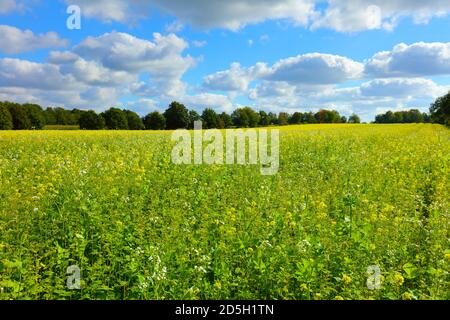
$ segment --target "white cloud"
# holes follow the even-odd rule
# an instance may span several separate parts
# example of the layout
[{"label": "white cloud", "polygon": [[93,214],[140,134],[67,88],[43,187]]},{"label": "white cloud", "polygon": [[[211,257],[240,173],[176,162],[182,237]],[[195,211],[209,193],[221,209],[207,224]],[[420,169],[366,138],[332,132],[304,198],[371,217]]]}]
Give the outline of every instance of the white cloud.
[{"label": "white cloud", "polygon": [[416,98],[429,97],[434,98],[443,95],[447,92],[447,88],[438,85],[431,80],[427,79],[419,78],[405,79],[400,78],[396,79],[377,79],[361,84],[361,96],[378,97],[407,98]]},{"label": "white cloud", "polygon": [[3,0],[1,1],[0,2],[0,14],[6,14],[19,9],[21,8],[21,5],[19,4],[14,0]]},{"label": "white cloud", "polygon": [[420,42],[410,45],[402,43],[395,46],[392,51],[385,51],[377,53],[370,59],[366,62],[366,72],[369,76],[382,77],[405,77],[428,76],[435,75],[450,74],[450,43],[428,43]]},{"label": "white cloud", "polygon": [[171,33],[177,33],[183,30],[184,26],[181,22],[177,21],[175,21],[171,23],[166,25],[165,28],[166,32]]},{"label": "white cloud", "polygon": [[281,81],[298,84],[302,83],[307,84],[335,84],[344,82],[348,80],[357,79],[362,75],[364,69],[363,65],[348,58],[329,54],[312,53],[289,58],[281,60],[274,65],[270,74],[266,77],[268,80]]},{"label": "white cloud", "polygon": [[192,40],[192,45],[197,48],[201,48],[207,45],[207,42],[205,41],[198,40],[194,40],[193,42]]},{"label": "white cloud", "polygon": [[181,0],[137,0],[132,2],[124,0],[66,0],[67,3],[80,5],[85,15],[107,21],[127,22],[142,18],[153,10],[158,9],[175,17],[181,21],[192,25],[197,28],[208,29],[219,27],[236,31],[246,25],[271,20],[288,19],[299,25],[306,25],[314,13],[314,0],[229,0],[225,1],[219,0],[193,0],[189,1]]},{"label": "white cloud", "polygon": [[321,16],[313,22],[312,28],[328,28],[342,32],[353,32],[374,29],[379,29],[392,30],[398,23],[402,17],[411,17],[415,23],[426,23],[431,19],[435,17],[440,17],[450,13],[450,2],[446,0],[435,0],[431,1],[413,0],[354,0],[350,1],[344,0],[329,0],[327,8]]},{"label": "white cloud", "polygon": [[68,45],[68,41],[60,38],[56,32],[50,32],[43,34],[36,35],[30,30],[21,30],[12,26],[0,25],[0,52],[8,54],[17,54],[37,49],[57,47],[64,47]]},{"label": "white cloud", "polygon": [[190,95],[192,96],[187,95],[180,99],[180,101],[187,105],[200,111],[206,108],[211,108],[219,112],[224,112],[222,111],[231,112],[233,109],[233,104],[227,96],[218,94],[205,93],[201,93],[196,95]]},{"label": "white cloud", "polygon": [[376,29],[392,30],[403,17],[411,17],[415,23],[426,23],[432,18],[444,16],[450,13],[450,2],[446,0],[425,1],[421,0],[277,0],[190,0],[136,0],[132,2],[125,0],[66,0],[67,3],[80,5],[85,16],[97,18],[107,22],[114,21],[124,23],[134,22],[139,19],[148,18],[152,12],[158,10],[176,18],[183,23],[187,23],[202,29],[223,28],[236,31],[245,26],[271,20],[288,20],[297,25],[314,28],[329,28],[342,32],[352,32]]}]

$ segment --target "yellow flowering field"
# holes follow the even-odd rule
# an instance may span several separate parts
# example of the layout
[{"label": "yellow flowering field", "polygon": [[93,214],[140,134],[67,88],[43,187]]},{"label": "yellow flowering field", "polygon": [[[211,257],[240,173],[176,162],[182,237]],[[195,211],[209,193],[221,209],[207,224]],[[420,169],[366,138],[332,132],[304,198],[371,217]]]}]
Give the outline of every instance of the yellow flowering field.
[{"label": "yellow flowering field", "polygon": [[[227,165],[174,165],[171,161],[172,142],[170,132],[70,131],[0,132],[0,299],[435,299],[450,299],[450,130],[438,125],[413,124],[409,125],[305,125],[280,128],[280,160],[278,174],[270,176],[261,175],[259,166]],[[80,290],[68,288],[69,266],[78,266],[80,271]]]}]

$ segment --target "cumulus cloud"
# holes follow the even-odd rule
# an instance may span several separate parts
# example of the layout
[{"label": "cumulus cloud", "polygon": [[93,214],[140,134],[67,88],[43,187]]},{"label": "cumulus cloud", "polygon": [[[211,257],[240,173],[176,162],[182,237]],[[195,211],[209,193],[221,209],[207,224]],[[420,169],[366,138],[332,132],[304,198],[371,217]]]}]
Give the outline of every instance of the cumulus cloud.
[{"label": "cumulus cloud", "polygon": [[[117,101],[122,96],[131,94],[144,95],[152,91],[156,95],[169,99],[173,97],[185,95],[186,85],[181,79],[184,73],[194,65],[195,61],[192,57],[183,55],[183,51],[188,47],[187,42],[172,34],[165,36],[154,34],[153,41],[140,39],[124,33],[111,32],[97,37],[89,37],[68,51],[55,51],[50,53],[46,62],[38,63],[25,60],[6,58],[0,60],[0,87],[3,93],[10,92],[12,96],[8,99],[22,101],[27,97],[31,101],[46,103],[60,103],[69,107],[106,107]],[[27,93],[12,88],[19,89],[29,89]]]},{"label": "cumulus cloud", "polygon": [[236,31],[245,26],[271,20],[287,20],[299,25],[314,28],[330,28],[342,32],[352,32],[383,28],[391,31],[403,17],[411,17],[415,23],[427,23],[430,19],[447,15],[450,11],[450,2],[446,0],[423,1],[419,0],[283,0],[193,0],[189,1],[181,0],[137,0],[132,2],[124,0],[66,0],[67,3],[80,5],[86,16],[100,19],[107,22],[113,21],[127,23],[148,17],[152,12],[159,10],[195,27],[203,29],[222,28]]},{"label": "cumulus cloud", "polygon": [[416,97],[414,98],[423,97],[428,97],[435,98],[446,93],[447,88],[438,85],[431,80],[420,78],[404,79],[400,78],[398,79],[377,79],[362,84],[360,90],[362,96],[377,97],[386,97],[401,98]]},{"label": "cumulus cloud", "polygon": [[348,80],[357,79],[362,75],[364,68],[363,64],[354,61],[348,58],[329,54],[312,53],[281,60],[274,65],[267,79],[275,81],[284,81],[290,83],[323,84],[334,84],[344,82]]},{"label": "cumulus cloud", "polygon": [[141,18],[156,9],[176,17],[183,22],[188,23],[198,28],[209,29],[218,27],[233,30],[237,30],[248,24],[253,24],[269,20],[288,19],[299,25],[307,25],[314,12],[315,4],[313,0],[231,0],[224,1],[220,0],[193,0],[189,1],[181,0],[137,0],[132,2],[124,0],[100,0],[96,1],[86,0],[66,0],[67,3],[80,5],[85,15],[89,17],[94,17],[106,21],[128,22]]},{"label": "cumulus cloud", "polygon": [[312,23],[312,29],[321,28],[328,28],[343,32],[354,32],[375,29],[380,29],[393,30],[402,17],[411,17],[415,23],[426,23],[431,19],[435,17],[440,17],[450,13],[450,2],[446,0],[423,1],[421,0],[355,0],[351,1],[343,0],[329,0],[327,9]]},{"label": "cumulus cloud", "polygon": [[1,1],[0,2],[0,14],[6,14],[19,9],[23,7],[14,0],[3,0]]},{"label": "cumulus cloud", "polygon": [[21,30],[12,26],[0,25],[0,52],[7,54],[17,54],[37,49],[60,47],[64,47],[68,45],[68,41],[60,38],[56,32],[50,32],[43,34],[36,35],[30,30]]},{"label": "cumulus cloud", "polygon": [[410,45],[402,43],[395,46],[392,51],[385,51],[377,53],[366,62],[366,72],[369,76],[382,77],[404,77],[427,76],[435,75],[450,74],[450,43],[428,43],[421,42]]}]

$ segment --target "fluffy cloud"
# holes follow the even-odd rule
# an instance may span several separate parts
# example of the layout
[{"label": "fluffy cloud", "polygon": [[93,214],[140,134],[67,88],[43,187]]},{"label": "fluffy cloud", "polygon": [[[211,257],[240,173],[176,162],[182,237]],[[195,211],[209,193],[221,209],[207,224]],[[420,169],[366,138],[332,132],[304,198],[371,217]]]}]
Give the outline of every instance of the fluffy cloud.
[{"label": "fluffy cloud", "polygon": [[302,83],[309,84],[333,84],[345,82],[345,81],[359,78],[363,74],[364,66],[360,63],[344,57],[326,54],[312,53],[281,60],[274,65],[270,74],[267,79],[275,81],[283,81],[298,84]]},{"label": "fluffy cloud", "polygon": [[[51,52],[45,63],[36,63],[25,60],[6,58],[0,60],[0,87],[2,93],[11,92],[10,100],[22,101],[26,100],[43,103],[60,104],[70,107],[104,107],[113,105],[121,96],[141,93],[145,95],[152,90],[154,94],[165,99],[185,95],[186,86],[181,79],[184,73],[195,64],[195,59],[182,54],[188,45],[184,40],[172,34],[165,36],[154,34],[153,41],[143,40],[124,33],[113,32],[96,37],[87,38],[70,50]],[[19,89],[29,89],[25,92]]]},{"label": "fluffy cloud", "polygon": [[385,51],[375,54],[366,64],[366,72],[369,76],[382,77],[404,77],[427,76],[435,75],[450,74],[450,43],[425,43],[422,42],[409,45],[403,43],[395,46],[392,51]]},{"label": "fluffy cloud", "polygon": [[362,84],[360,90],[362,96],[375,97],[411,98],[412,97],[418,98],[425,97],[435,98],[446,93],[447,88],[438,85],[430,80],[421,78],[405,79],[378,79],[368,82]]},{"label": "fluffy cloud", "polygon": [[0,25],[0,52],[8,54],[17,54],[37,49],[56,47],[63,47],[68,45],[68,41],[60,38],[56,32],[49,32],[44,34],[36,35],[30,30],[21,30],[12,26]]},{"label": "fluffy cloud", "polygon": [[125,0],[101,0],[97,1],[85,0],[66,0],[67,3],[80,5],[85,15],[106,21],[129,22],[143,17],[154,9],[158,9],[163,12],[175,16],[183,22],[189,23],[195,27],[208,29],[217,27],[235,30],[249,24],[253,24],[269,20],[288,19],[299,25],[306,25],[314,13],[314,0],[229,0],[225,1],[219,0],[193,0],[189,1],[181,0],[136,0],[131,3]]},{"label": "fluffy cloud", "polygon": [[391,31],[402,17],[411,17],[415,23],[427,23],[431,18],[444,16],[450,13],[450,2],[446,0],[435,0],[431,1],[413,0],[355,0],[351,1],[343,0],[329,0],[327,8],[322,15],[313,22],[312,28],[329,28],[343,32],[352,32],[383,28]]},{"label": "fluffy cloud", "polygon": [[286,0],[193,0],[189,1],[181,0],[137,0],[132,2],[124,0],[65,0],[69,4],[79,4],[85,16],[97,18],[108,22],[113,21],[127,23],[148,17],[152,11],[158,10],[171,15],[183,22],[203,29],[224,28],[236,31],[246,25],[259,23],[269,20],[286,20],[293,21],[295,25],[309,26],[313,28],[329,28],[343,32],[351,32],[382,28],[388,30],[394,28],[402,17],[411,17],[415,23],[426,23],[432,18],[447,15],[450,11],[450,2],[446,0],[425,1],[421,0]]},{"label": "fluffy cloud", "polygon": [[1,1],[0,2],[0,14],[5,14],[16,10],[21,8],[21,5],[16,2],[15,0],[3,0]]}]

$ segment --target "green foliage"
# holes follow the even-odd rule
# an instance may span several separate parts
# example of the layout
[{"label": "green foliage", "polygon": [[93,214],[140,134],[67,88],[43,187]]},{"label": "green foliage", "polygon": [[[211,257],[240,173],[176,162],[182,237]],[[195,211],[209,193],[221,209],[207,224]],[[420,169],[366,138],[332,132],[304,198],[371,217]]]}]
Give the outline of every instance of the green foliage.
[{"label": "green foliage", "polygon": [[190,110],[192,111],[189,111],[189,124],[188,128],[191,129],[195,128],[194,127],[194,123],[197,121],[202,121],[202,119],[200,115],[194,110]]},{"label": "green foliage", "polygon": [[208,108],[206,108],[203,112],[201,117],[203,121],[203,127],[206,129],[215,129],[219,128],[219,117],[216,112],[212,109]]},{"label": "green foliage", "polygon": [[190,123],[190,119],[188,109],[184,105],[177,102],[172,102],[169,107],[164,113],[164,116],[166,120],[166,125],[167,129],[171,130],[178,129],[188,128]]},{"label": "green foliage", "polygon": [[80,129],[89,130],[99,130],[104,128],[105,126],[105,122],[104,118],[100,115],[99,115],[94,111],[91,110],[84,112],[80,115],[79,122]]},{"label": "green foliage", "polygon": [[389,111],[384,114],[377,115],[374,123],[383,123],[387,124],[392,123],[420,123],[429,122],[429,117],[426,113],[422,113],[416,109],[412,109],[407,111],[399,111],[395,112]]},{"label": "green foliage", "polygon": [[13,120],[11,114],[8,109],[7,107],[0,103],[0,130],[9,130],[13,129]]},{"label": "green foliage", "polygon": [[[450,157],[450,131],[442,126],[418,124],[408,125],[292,125],[280,130],[280,170],[276,176],[261,176],[260,166],[174,165],[171,161],[171,132],[100,131],[92,132],[24,132],[2,131],[0,137],[0,299],[10,300],[153,299],[159,300],[208,299],[290,300],[295,299],[449,299],[449,271]],[[81,268],[81,291],[66,288],[67,268],[75,264]],[[376,265],[381,269],[380,290],[369,290],[367,268]]]},{"label": "green foliage", "polygon": [[445,124],[450,126],[450,92],[444,96],[439,98],[431,105],[430,110],[431,118],[432,122],[436,123]]},{"label": "green foliage", "polygon": [[290,119],[289,118],[289,114],[285,112],[280,112],[278,116],[278,125],[283,126],[287,125],[288,124]]},{"label": "green foliage", "polygon": [[349,116],[348,123],[359,124],[361,123],[361,119],[360,118],[357,114],[353,113],[350,117]]},{"label": "green foliage", "polygon": [[117,108],[111,108],[100,115],[105,119],[105,122],[106,128],[112,130],[128,130],[128,124],[127,115],[124,111]]},{"label": "green foliage", "polygon": [[258,113],[249,107],[245,107],[243,108],[239,108],[235,110],[231,116],[233,121],[233,124],[238,127],[244,127],[242,128],[251,127],[257,127],[259,123],[260,119],[259,113]]},{"label": "green foliage", "polygon": [[29,119],[31,123],[31,127],[32,129],[41,130],[46,125],[44,112],[40,106],[35,104],[24,104],[23,106],[26,110]]},{"label": "green foliage", "polygon": [[129,110],[125,110],[124,112],[126,113],[128,125],[128,129],[131,130],[144,130],[145,128],[144,124],[141,118],[138,114],[134,112]]},{"label": "green foliage", "polygon": [[29,118],[27,110],[25,107],[19,104],[13,103],[8,103],[6,104],[12,117],[13,121],[13,128],[16,130],[28,130],[32,128],[32,124]]},{"label": "green foliage", "polygon": [[144,118],[145,129],[149,130],[164,130],[166,126],[166,121],[164,116],[158,112],[153,112],[149,114]]}]

